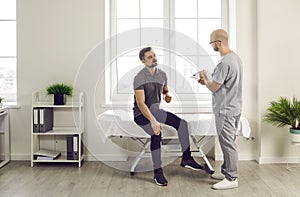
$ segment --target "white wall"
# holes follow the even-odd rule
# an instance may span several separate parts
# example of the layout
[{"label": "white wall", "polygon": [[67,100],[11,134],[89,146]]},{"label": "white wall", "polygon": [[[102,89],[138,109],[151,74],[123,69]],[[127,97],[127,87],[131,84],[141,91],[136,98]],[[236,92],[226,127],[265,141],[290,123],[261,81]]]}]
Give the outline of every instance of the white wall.
[{"label": "white wall", "polygon": [[[56,82],[64,82],[72,84],[75,79],[76,73],[81,63],[88,52],[104,39],[104,0],[91,0],[87,1],[79,0],[24,0],[17,0],[18,32],[18,100],[21,107],[17,109],[12,109],[10,117],[11,133],[11,149],[12,159],[30,159],[30,118],[31,92],[44,89],[48,84]],[[275,161],[282,159],[286,159],[288,146],[287,129],[275,129],[261,121],[261,116],[264,112],[270,100],[282,95],[290,96],[299,94],[297,87],[300,80],[297,76],[299,61],[297,54],[300,40],[296,37],[300,34],[300,29],[298,25],[300,1],[296,0],[288,0],[284,1],[278,0],[237,0],[237,53],[241,56],[244,66],[244,104],[243,115],[248,118],[252,128],[253,140],[238,139],[240,159],[251,159],[256,158],[262,162]],[[99,140],[99,147],[104,150],[111,149],[113,154],[119,154],[118,150],[108,144],[104,144]]]},{"label": "white wall", "polygon": [[17,0],[17,11],[18,51],[18,100],[21,108],[10,110],[11,142],[11,151],[12,159],[30,159],[30,146],[31,92],[39,90],[44,90],[49,83],[62,82],[72,84],[76,75],[77,70],[86,55],[104,36],[103,25],[104,27],[104,20],[103,15],[104,11],[103,7],[104,1],[98,0],[91,0],[87,1],[79,0],[37,0]]},{"label": "white wall", "polygon": [[[296,38],[300,35],[300,28],[299,24],[300,14],[299,10],[300,6],[300,0],[288,0],[284,1],[278,0],[261,0],[257,1],[258,7],[258,18],[257,22],[258,38],[258,84],[259,106],[258,104],[259,116],[260,121],[267,108],[270,101],[278,99],[279,96],[284,96],[291,97],[294,95],[300,98],[300,90],[299,88],[300,80],[299,76],[300,68],[299,50],[300,40]],[[296,161],[295,155],[297,155],[295,149],[291,156],[288,156],[289,141],[288,128],[277,129],[261,121],[259,128],[259,133],[261,137],[259,152],[259,160],[261,163],[276,162]]]}]

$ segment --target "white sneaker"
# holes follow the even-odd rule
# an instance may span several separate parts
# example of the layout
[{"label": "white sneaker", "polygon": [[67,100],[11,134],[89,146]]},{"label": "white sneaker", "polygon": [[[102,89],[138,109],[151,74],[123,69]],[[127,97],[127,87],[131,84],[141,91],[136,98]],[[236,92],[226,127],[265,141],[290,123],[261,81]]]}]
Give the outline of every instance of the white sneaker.
[{"label": "white sneaker", "polygon": [[238,187],[238,181],[236,178],[234,181],[230,181],[225,178],[223,180],[213,185],[212,188],[218,190],[222,190],[236,188]]},{"label": "white sneaker", "polygon": [[218,180],[222,180],[226,177],[221,173],[215,173],[211,175],[211,178],[214,179]]}]

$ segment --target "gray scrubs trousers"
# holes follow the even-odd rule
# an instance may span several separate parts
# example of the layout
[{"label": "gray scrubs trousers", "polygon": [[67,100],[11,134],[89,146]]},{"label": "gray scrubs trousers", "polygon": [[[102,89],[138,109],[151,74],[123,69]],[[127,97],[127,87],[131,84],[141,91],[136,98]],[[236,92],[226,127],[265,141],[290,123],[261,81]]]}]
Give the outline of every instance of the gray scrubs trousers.
[{"label": "gray scrubs trousers", "polygon": [[223,163],[221,167],[221,171],[225,176],[226,179],[231,180],[235,180],[238,176],[238,155],[237,146],[235,141],[236,137],[236,133],[241,115],[239,114],[240,115],[233,116],[219,115],[215,115],[216,125],[217,130],[218,134],[219,143],[223,153]]}]

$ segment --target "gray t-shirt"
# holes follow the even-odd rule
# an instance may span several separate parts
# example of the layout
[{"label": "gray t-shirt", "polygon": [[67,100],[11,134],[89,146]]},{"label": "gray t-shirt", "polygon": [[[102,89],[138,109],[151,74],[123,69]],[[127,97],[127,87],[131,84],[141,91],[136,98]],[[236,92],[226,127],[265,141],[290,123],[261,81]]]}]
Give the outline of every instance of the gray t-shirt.
[{"label": "gray t-shirt", "polygon": [[212,75],[212,79],[223,85],[217,91],[212,94],[213,113],[217,114],[221,114],[226,115],[233,116],[237,115],[241,113],[242,105],[242,74],[243,76],[242,62],[238,55],[233,52],[223,56],[220,60],[214,71]]},{"label": "gray t-shirt", "polygon": [[[150,110],[152,110],[159,109],[161,98],[162,91],[164,86],[167,85],[167,77],[165,72],[160,69],[156,68],[156,69],[153,75],[150,73],[146,67],[145,67],[135,76],[133,86],[134,86],[134,90],[144,90],[145,98],[145,103]],[[140,110],[137,105],[136,98],[135,96],[134,98],[134,117],[136,117],[142,114]]]}]

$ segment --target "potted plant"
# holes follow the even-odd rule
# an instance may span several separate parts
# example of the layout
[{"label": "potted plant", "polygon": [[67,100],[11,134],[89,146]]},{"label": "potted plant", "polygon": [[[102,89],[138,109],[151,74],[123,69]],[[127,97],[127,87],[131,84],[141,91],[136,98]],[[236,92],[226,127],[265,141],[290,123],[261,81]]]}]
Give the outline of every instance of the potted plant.
[{"label": "potted plant", "polygon": [[72,96],[73,91],[73,87],[72,86],[61,83],[50,84],[46,89],[48,95],[54,94],[54,105],[64,105],[65,103],[65,96]]},{"label": "potted plant", "polygon": [[266,113],[264,117],[264,120],[279,128],[279,127],[290,126],[290,133],[292,142],[300,142],[300,100],[299,100],[295,97],[294,96],[291,100],[286,97],[280,97],[278,101],[271,101]]},{"label": "potted plant", "polygon": [[2,101],[5,99],[2,97],[0,97],[0,107],[1,109],[3,105]]}]

